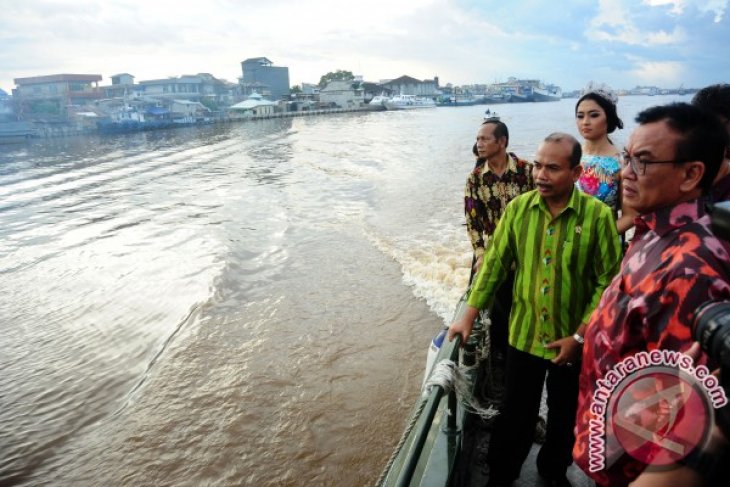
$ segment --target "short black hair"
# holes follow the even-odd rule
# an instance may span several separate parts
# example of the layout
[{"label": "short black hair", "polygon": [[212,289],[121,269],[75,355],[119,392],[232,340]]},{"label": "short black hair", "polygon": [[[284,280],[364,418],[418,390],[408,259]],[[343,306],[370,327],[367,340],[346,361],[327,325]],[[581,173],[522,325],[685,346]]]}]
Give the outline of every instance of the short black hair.
[{"label": "short black hair", "polygon": [[494,136],[497,140],[502,137],[506,137],[506,148],[509,144],[509,132],[507,127],[505,123],[501,121],[497,118],[491,118],[493,119],[488,119],[483,122],[482,125],[490,124],[494,124],[495,126],[493,133]]},{"label": "short black hair", "polygon": [[476,157],[475,165],[474,169],[482,165],[486,162],[486,158],[481,157],[480,158],[478,153],[477,144],[475,143],[472,148],[472,152]]},{"label": "short black hair", "polygon": [[595,92],[589,92],[580,97],[575,107],[575,112],[577,115],[578,107],[583,100],[591,100],[598,104],[605,112],[607,121],[607,133],[612,133],[617,129],[623,129],[623,121],[618,117],[616,105],[609,100]]},{"label": "short black hair", "polygon": [[580,144],[574,136],[565,133],[555,132],[547,136],[544,140],[544,142],[560,143],[561,142],[566,141],[572,144],[572,149],[570,157],[570,168],[572,169],[579,165],[582,157],[582,149]]},{"label": "short black hair", "polygon": [[693,105],[723,117],[730,121],[730,84],[715,84],[703,88],[696,93],[692,99],[692,105]]},{"label": "short black hair", "polygon": [[639,113],[636,117],[636,122],[641,125],[664,121],[680,138],[675,147],[675,158],[680,161],[701,161],[705,166],[705,172],[700,183],[701,188],[706,192],[710,189],[723,161],[728,135],[723,126],[715,115],[701,108],[685,103],[673,103],[667,105],[651,107]]}]

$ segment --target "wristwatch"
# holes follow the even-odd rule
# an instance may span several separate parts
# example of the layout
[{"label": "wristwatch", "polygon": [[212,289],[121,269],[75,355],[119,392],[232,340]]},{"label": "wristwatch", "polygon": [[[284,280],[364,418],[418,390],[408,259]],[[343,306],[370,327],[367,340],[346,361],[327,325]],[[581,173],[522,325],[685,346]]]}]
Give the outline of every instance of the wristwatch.
[{"label": "wristwatch", "polygon": [[574,333],[572,337],[580,344],[583,345],[585,341],[584,337],[578,334],[579,333]]}]

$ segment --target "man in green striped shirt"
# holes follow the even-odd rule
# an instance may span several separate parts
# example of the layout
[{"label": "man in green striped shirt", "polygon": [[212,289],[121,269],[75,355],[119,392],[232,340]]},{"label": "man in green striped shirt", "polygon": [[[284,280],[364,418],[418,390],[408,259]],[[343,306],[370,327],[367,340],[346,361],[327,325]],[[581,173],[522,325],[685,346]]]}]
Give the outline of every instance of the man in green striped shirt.
[{"label": "man in green striped shirt", "polygon": [[599,200],[576,189],[574,185],[581,173],[579,144],[571,135],[556,133],[547,137],[539,147],[533,167],[536,190],[518,196],[507,207],[491,240],[468,300],[469,306],[461,319],[452,324],[448,333],[449,340],[459,333],[466,342],[479,310],[491,305],[496,291],[514,263],[516,269],[509,329],[509,344],[506,367],[506,387],[503,411],[498,418],[492,436],[487,460],[490,466],[490,485],[508,485],[517,478],[531,445],[544,382],[547,373],[548,406],[547,437],[537,459],[538,473],[551,485],[569,485],[565,474],[572,461],[573,432],[578,388],[579,359],[584,329],[604,290],[618,271],[621,258],[620,242],[611,209]]}]

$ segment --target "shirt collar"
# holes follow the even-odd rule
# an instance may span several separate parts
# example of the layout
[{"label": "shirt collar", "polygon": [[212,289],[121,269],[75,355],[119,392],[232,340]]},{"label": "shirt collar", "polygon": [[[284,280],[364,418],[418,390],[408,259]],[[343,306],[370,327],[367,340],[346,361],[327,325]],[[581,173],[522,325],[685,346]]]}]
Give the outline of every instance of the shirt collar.
[{"label": "shirt collar", "polygon": [[650,230],[662,237],[673,231],[697,220],[706,214],[703,197],[671,206],[663,207],[651,213],[640,215],[635,218],[636,232],[637,236],[642,234]]},{"label": "shirt collar", "polygon": [[[511,172],[516,173],[517,169],[516,156],[511,153],[507,153],[507,166],[504,173]],[[482,172],[486,173],[487,172],[494,172],[489,165],[488,161],[485,161]]]},{"label": "shirt collar", "polygon": [[[574,187],[571,190],[571,194],[565,207],[562,209],[560,214],[564,213],[567,209],[571,209],[573,211],[577,211],[580,196],[579,195],[579,190]],[[533,200],[529,203],[531,207],[539,206],[543,209],[549,213],[549,209],[544,199],[542,198],[537,190],[534,190]]]}]

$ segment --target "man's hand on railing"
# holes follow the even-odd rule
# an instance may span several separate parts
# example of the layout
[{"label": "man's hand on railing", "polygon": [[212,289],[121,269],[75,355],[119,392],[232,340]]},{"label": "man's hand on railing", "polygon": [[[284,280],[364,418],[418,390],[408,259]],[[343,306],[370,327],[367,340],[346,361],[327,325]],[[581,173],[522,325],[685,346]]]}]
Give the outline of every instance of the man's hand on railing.
[{"label": "man's hand on railing", "polygon": [[462,337],[461,347],[463,347],[466,343],[471,333],[473,327],[474,321],[478,315],[479,311],[478,309],[470,306],[467,306],[461,318],[451,324],[448,330],[447,337],[449,341],[453,340],[454,336],[459,335]]}]

